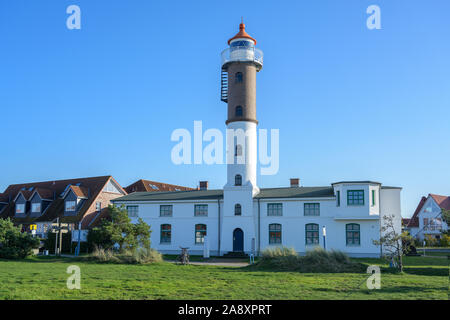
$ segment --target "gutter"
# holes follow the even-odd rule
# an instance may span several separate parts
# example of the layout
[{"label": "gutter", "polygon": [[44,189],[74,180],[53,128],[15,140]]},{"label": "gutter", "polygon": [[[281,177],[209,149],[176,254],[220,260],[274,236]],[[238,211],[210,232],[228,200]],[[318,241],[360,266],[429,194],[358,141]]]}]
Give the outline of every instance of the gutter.
[{"label": "gutter", "polygon": [[220,200],[219,198],[217,199],[218,205],[218,256],[222,255],[221,254],[221,231],[220,214]]},{"label": "gutter", "polygon": [[260,238],[261,230],[260,232],[261,227],[261,223],[260,210],[260,199],[258,198],[258,230],[258,247],[257,256],[260,256],[261,243]]}]

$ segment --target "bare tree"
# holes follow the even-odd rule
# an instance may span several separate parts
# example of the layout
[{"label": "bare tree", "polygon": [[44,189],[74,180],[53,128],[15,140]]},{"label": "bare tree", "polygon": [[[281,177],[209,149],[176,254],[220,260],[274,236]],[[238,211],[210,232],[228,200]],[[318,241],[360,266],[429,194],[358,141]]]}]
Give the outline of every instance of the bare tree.
[{"label": "bare tree", "polygon": [[383,217],[383,222],[381,228],[381,236],[379,240],[373,240],[374,245],[381,245],[385,250],[389,254],[385,255],[390,261],[394,261],[399,271],[403,273],[403,254],[409,252],[409,244],[412,240],[412,237],[406,232],[398,232],[395,228],[394,221],[395,215],[388,215]]}]

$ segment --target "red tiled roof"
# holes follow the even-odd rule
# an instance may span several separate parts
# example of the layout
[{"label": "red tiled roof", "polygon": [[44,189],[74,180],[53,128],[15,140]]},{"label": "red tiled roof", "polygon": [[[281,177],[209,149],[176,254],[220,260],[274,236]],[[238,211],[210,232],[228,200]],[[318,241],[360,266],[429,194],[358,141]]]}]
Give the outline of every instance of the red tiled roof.
[{"label": "red tiled roof", "polygon": [[[39,182],[10,185],[5,191],[4,195],[13,200],[20,191],[28,199],[35,190],[39,192],[40,196],[45,197],[40,192],[49,194],[50,190],[56,197],[45,211],[41,217],[31,217],[19,218],[15,217],[15,206],[13,202],[10,203],[5,210],[1,213],[0,218],[5,218],[10,217],[17,223],[26,223],[44,221],[51,221],[60,216],[62,222],[73,223],[79,222],[84,216],[88,209],[97,198],[109,180],[114,178],[110,176],[102,176],[98,177],[94,177],[73,179]],[[82,195],[88,198],[81,207],[76,216],[64,216],[64,201],[60,196],[70,187],[78,195]],[[120,186],[120,190],[125,192]]]},{"label": "red tiled roof", "polygon": [[84,198],[89,198],[89,189],[85,187],[71,185],[70,188],[74,193],[77,197]]},{"label": "red tiled roof", "polygon": [[450,196],[445,196],[433,194],[429,194],[429,196],[431,196],[441,209],[448,210],[450,210]]},{"label": "red tiled roof", "polygon": [[253,43],[256,44],[256,40],[248,34],[245,30],[245,24],[243,23],[242,22],[239,26],[239,32],[233,37],[228,40],[228,44],[230,44],[232,40],[237,39],[244,38],[249,39],[255,42]]},{"label": "red tiled roof", "polygon": [[5,203],[9,202],[9,199],[8,195],[4,193],[0,193],[0,202],[5,202]]},{"label": "red tiled roof", "polygon": [[407,226],[408,228],[415,227],[419,227],[419,221],[417,216],[420,211],[425,203],[427,199],[426,197],[422,196],[422,197],[416,209]]},{"label": "red tiled roof", "polygon": [[41,198],[42,199],[53,200],[55,197],[56,196],[54,191],[50,189],[44,188],[36,188],[32,193],[37,192]]},{"label": "red tiled roof", "polygon": [[153,181],[141,179],[128,186],[123,189],[125,189],[127,193],[140,192],[147,192],[168,191],[184,191],[195,190],[195,189],[187,187],[176,185],[164,183]]}]

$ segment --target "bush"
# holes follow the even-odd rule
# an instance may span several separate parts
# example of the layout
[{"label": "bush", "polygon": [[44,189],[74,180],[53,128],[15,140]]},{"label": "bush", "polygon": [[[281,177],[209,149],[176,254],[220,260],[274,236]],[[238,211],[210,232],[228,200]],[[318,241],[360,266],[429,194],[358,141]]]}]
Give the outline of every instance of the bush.
[{"label": "bush", "polygon": [[17,227],[14,226],[12,221],[9,218],[5,220],[0,218],[0,258],[11,259],[22,259],[32,254],[32,249],[38,249],[40,242],[38,238],[34,238],[31,234],[25,232],[21,232],[21,226]]},{"label": "bush", "polygon": [[112,263],[135,264],[145,264],[161,262],[163,260],[161,254],[157,251],[153,249],[147,248],[142,248],[135,250],[128,250],[117,253],[111,249],[105,249],[96,247],[91,255],[89,255],[88,260],[97,262],[106,263]]},{"label": "bush", "polygon": [[440,243],[439,243],[441,247],[449,247],[450,245],[450,236],[446,234],[442,234],[440,239]]},{"label": "bush", "polygon": [[257,264],[257,267],[268,268],[283,271],[292,271],[310,273],[327,273],[350,272],[363,272],[365,269],[364,265],[351,261],[347,255],[340,251],[326,251],[323,249],[318,247],[311,251],[308,251],[305,256],[300,256],[291,248],[280,247],[278,248],[270,248],[263,251],[261,259]]},{"label": "bush", "polygon": [[429,247],[437,246],[438,242],[436,238],[434,236],[430,235],[425,235],[425,238],[426,246]]},{"label": "bush", "polygon": [[88,243],[90,247],[96,246],[108,249],[112,249],[116,243],[119,247],[119,251],[124,252],[129,250],[134,251],[143,248],[150,249],[150,240],[151,230],[149,225],[140,218],[136,224],[131,223],[131,220],[128,215],[127,211],[123,206],[119,207],[109,205],[108,209],[111,220],[103,219],[103,220],[100,226],[91,230],[88,235]]}]

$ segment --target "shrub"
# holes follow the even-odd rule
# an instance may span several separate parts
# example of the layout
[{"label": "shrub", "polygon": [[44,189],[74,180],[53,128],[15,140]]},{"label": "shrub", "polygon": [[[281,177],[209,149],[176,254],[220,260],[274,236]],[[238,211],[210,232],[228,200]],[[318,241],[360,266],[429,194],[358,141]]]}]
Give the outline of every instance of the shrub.
[{"label": "shrub", "polygon": [[291,248],[280,247],[267,249],[262,252],[261,260],[257,263],[257,267],[266,268],[283,271],[293,271],[309,273],[325,273],[348,272],[363,272],[365,269],[364,265],[351,261],[347,255],[340,251],[326,251],[319,247],[307,252],[305,256],[300,256]]},{"label": "shrub", "polygon": [[89,255],[89,260],[95,261],[98,262],[119,262],[119,259],[116,257],[111,249],[104,249],[99,247],[95,247],[93,252]]},{"label": "shrub", "polygon": [[296,251],[292,248],[282,247],[277,247],[273,248],[268,248],[263,250],[260,262],[258,264],[263,267],[276,268],[283,270],[291,270],[295,269],[298,265],[299,261],[299,256]]},{"label": "shrub", "polygon": [[429,247],[437,246],[438,243],[436,238],[434,236],[430,235],[425,235],[425,238],[426,246]]},{"label": "shrub", "polygon": [[442,234],[440,240],[440,246],[445,247],[449,247],[450,245],[450,236],[446,234]]},{"label": "shrub", "polygon": [[149,225],[140,218],[136,224],[131,223],[131,220],[128,215],[127,211],[123,206],[119,207],[109,205],[108,209],[111,220],[103,219],[103,220],[100,226],[91,230],[88,235],[88,242],[91,247],[97,246],[110,249],[117,243],[119,247],[119,251],[124,252],[128,250],[134,251],[141,247],[150,249],[150,240],[151,230]]},{"label": "shrub", "polygon": [[0,219],[0,258],[11,259],[22,259],[27,256],[32,254],[32,249],[38,249],[40,242],[38,238],[34,238],[31,234],[25,232],[21,232],[21,226],[17,227],[14,226],[12,221],[8,218],[9,219]]},{"label": "shrub", "polygon": [[145,264],[161,262],[162,260],[162,255],[157,251],[153,249],[147,248],[142,248],[135,250],[126,250],[119,253],[114,252],[112,249],[105,249],[96,247],[93,252],[93,253],[89,255],[88,260],[103,263],[112,263],[135,264]]}]

